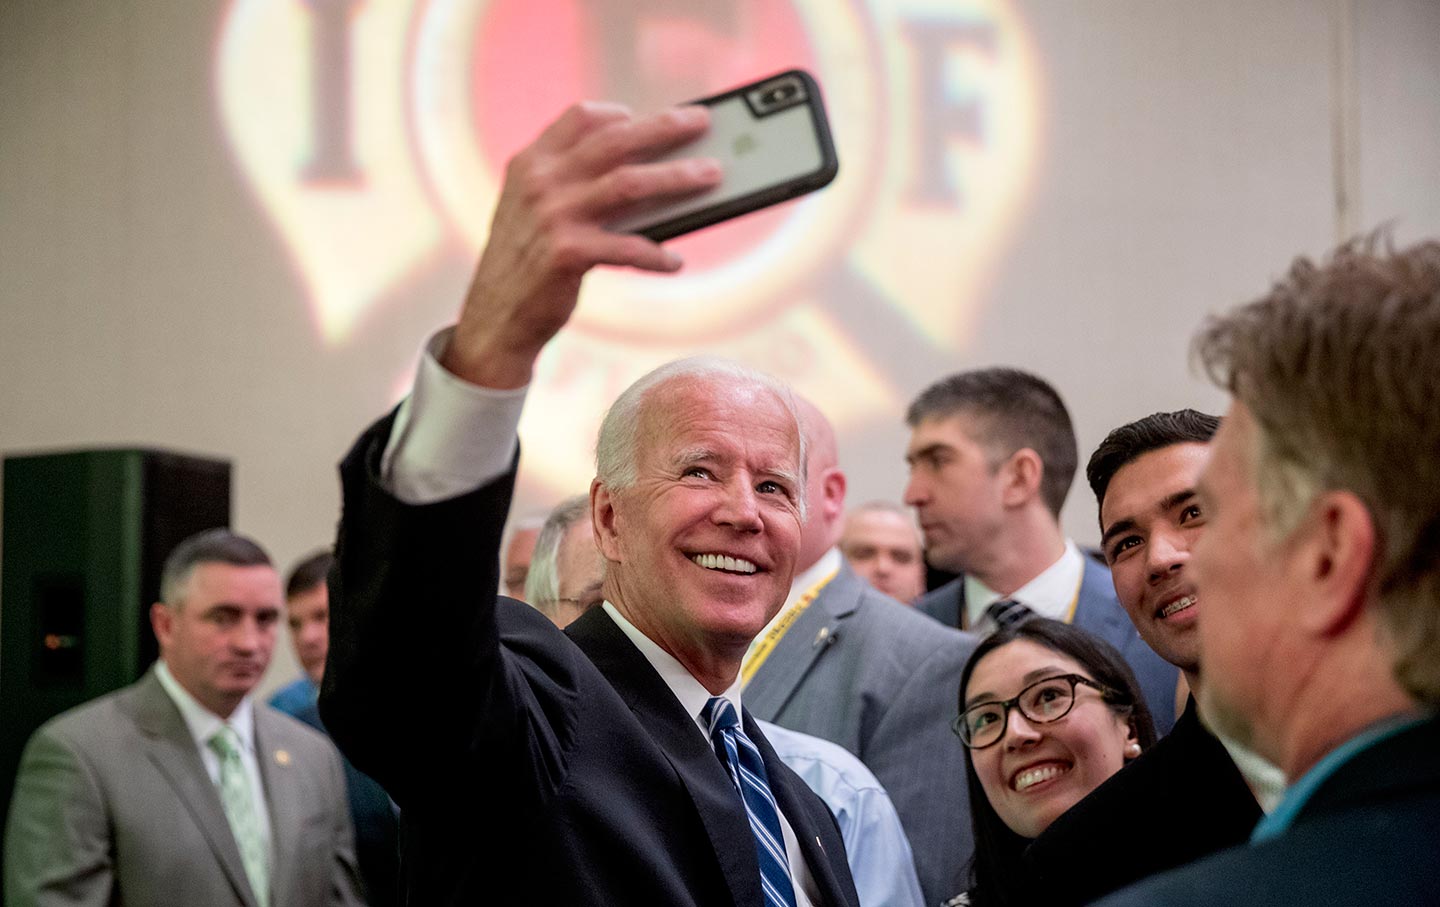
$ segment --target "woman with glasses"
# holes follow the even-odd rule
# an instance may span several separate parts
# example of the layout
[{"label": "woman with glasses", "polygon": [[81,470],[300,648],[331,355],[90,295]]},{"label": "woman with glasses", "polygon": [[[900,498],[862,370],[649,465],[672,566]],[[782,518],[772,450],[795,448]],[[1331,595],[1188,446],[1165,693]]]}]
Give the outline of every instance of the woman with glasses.
[{"label": "woman with glasses", "polygon": [[1021,857],[1025,847],[1055,819],[1156,741],[1154,727],[1136,678],[1120,654],[1106,642],[1078,628],[1054,620],[1031,618],[994,633],[979,644],[962,672],[955,732],[968,750],[967,770],[976,851],[971,865],[970,890],[947,904],[996,907],[1028,904]]}]

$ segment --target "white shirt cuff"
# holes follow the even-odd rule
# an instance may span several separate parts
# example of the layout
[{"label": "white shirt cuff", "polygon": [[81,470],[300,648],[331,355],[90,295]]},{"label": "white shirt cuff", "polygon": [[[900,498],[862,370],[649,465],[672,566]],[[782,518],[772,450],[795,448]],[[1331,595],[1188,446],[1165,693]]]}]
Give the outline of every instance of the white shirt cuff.
[{"label": "white shirt cuff", "polygon": [[432,503],[472,491],[508,472],[518,444],[518,425],[528,387],[502,391],[471,384],[448,372],[439,362],[454,329],[446,328],[433,335],[425,346],[411,394],[401,403],[381,464],[381,482],[398,499],[411,505]]}]

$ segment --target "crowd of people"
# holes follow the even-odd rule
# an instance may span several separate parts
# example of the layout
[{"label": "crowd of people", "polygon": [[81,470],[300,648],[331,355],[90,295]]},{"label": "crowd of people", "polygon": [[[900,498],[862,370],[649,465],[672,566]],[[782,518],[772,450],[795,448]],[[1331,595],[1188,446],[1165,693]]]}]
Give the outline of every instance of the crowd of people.
[{"label": "crowd of people", "polygon": [[[51,720],[28,743],[7,823],[4,885],[8,904],[305,904],[958,905],[1440,904],[1440,720],[1440,242],[1397,251],[1380,236],[1349,243],[1318,264],[1301,259],[1262,299],[1210,320],[1196,337],[1196,357],[1232,401],[1223,418],[1188,409],[1147,415],[1114,429],[1087,459],[1101,546],[1092,552],[1066,536],[1059,519],[1081,457],[1062,394],[1019,368],[974,369],[940,377],[909,404],[904,501],[846,505],[847,480],[834,428],[819,408],[774,378],[734,362],[701,356],[664,365],[626,388],[603,417],[592,485],[540,518],[507,522],[520,450],[517,426],[536,359],[572,316],[586,271],[601,264],[668,273],[682,264],[666,247],[603,227],[628,206],[706,189],[721,177],[713,161],[654,158],[707,128],[699,108],[638,117],[608,104],[569,109],[513,161],[460,319],[427,342],[412,394],[362,435],[342,464],[343,512],[337,545],[296,565],[285,588],[259,545],[222,529],[195,536],[170,555],[152,618],[161,658],[139,682]],[[305,674],[264,706],[253,696],[286,618]],[[955,577],[926,590],[927,565]]]}]

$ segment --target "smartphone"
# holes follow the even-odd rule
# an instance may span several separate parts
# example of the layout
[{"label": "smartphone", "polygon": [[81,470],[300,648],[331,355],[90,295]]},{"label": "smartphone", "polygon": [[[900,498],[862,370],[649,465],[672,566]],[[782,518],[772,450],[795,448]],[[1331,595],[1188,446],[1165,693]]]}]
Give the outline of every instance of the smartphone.
[{"label": "smartphone", "polygon": [[611,230],[640,234],[659,242],[809,193],[830,183],[838,173],[838,161],[818,85],[809,74],[797,68],[690,103],[710,107],[711,125],[705,136],[656,160],[708,157],[719,160],[723,176],[720,184],[697,195],[640,208],[607,225]]}]

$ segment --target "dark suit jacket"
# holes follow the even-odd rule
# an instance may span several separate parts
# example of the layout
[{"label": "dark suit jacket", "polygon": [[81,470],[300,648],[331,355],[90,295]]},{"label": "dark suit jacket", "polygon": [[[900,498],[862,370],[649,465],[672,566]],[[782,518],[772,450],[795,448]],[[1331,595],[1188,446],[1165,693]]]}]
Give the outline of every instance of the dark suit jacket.
[{"label": "dark suit jacket", "polygon": [[1180,869],[1144,881],[1099,902],[1106,907],[1164,905],[1218,907],[1225,905],[1359,907],[1377,904],[1434,907],[1440,903],[1440,773],[1440,718],[1433,718],[1422,725],[1396,735],[1353,757],[1321,785],[1283,836],[1255,846],[1241,845]]},{"label": "dark suit jacket", "polygon": [[[152,669],[139,682],[59,715],[34,732],[22,758],[7,830],[4,874],[6,902],[13,907],[132,905],[205,905],[209,907],[258,907],[217,790],[184,720]],[[272,835],[269,904],[275,907],[361,904],[339,757],[325,737],[259,702],[254,704],[256,754],[268,804]]]},{"label": "dark suit jacket", "polygon": [[[1179,673],[1177,668],[1162,659],[1141,639],[1117,599],[1109,569],[1087,555],[1072,625],[1082,628],[1105,640],[1118,649],[1136,675],[1153,717],[1157,734],[1167,734],[1175,722],[1175,697]],[[960,577],[922,596],[916,603],[916,608],[949,626],[959,627],[964,610],[964,578]]]},{"label": "dark suit jacket", "polygon": [[1053,907],[1084,904],[1145,878],[1186,864],[1246,840],[1263,813],[1223,745],[1201,725],[1193,698],[1169,735],[1053,822],[1027,849],[1026,862],[1035,887],[1033,902]]},{"label": "dark suit jacket", "polygon": [[963,747],[949,728],[957,712],[959,674],[975,645],[973,635],[948,628],[875,590],[843,564],[839,572],[788,630],[745,688],[745,705],[757,718],[838,743],[859,757],[883,783],[910,840],[926,902],[934,904],[963,886],[963,869],[973,850]]},{"label": "dark suit jacket", "polygon": [[[744,807],[708,740],[641,653],[602,609],[595,609],[561,633],[539,611],[496,595],[501,527],[509,507],[513,472],[467,495],[425,506],[404,505],[378,485],[378,462],[391,424],[387,419],[362,437],[343,465],[344,511],[331,586],[332,640],[320,703],[326,726],[356,766],[382,783],[402,809],[402,870],[411,904],[761,905],[757,855]],[[779,760],[746,711],[743,726],[762,753],[778,804],[793,828],[827,905],[857,904],[837,825],[820,800]]]}]

